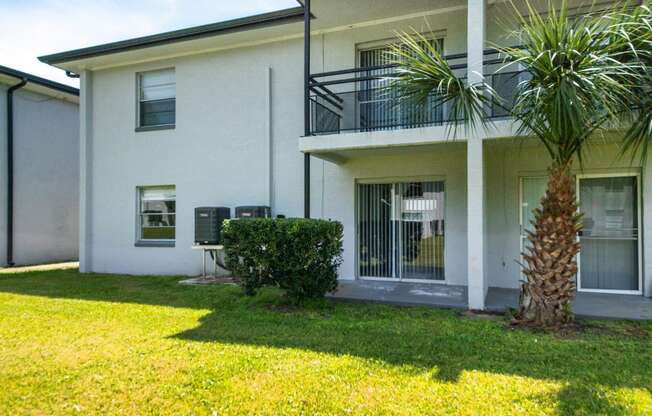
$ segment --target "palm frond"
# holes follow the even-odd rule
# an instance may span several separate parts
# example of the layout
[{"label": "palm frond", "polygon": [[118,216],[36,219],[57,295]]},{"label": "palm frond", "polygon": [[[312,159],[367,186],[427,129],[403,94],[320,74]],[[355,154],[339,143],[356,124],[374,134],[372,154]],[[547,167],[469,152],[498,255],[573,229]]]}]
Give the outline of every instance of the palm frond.
[{"label": "palm frond", "polygon": [[647,53],[641,45],[642,29],[623,29],[631,22],[633,14],[619,8],[597,14],[589,14],[572,18],[567,15],[567,6],[564,0],[558,12],[551,3],[545,14],[541,13],[528,1],[528,17],[519,17],[521,27],[514,36],[521,39],[522,46],[518,48],[496,47],[510,62],[518,64],[528,72],[529,78],[519,84],[512,115],[521,122],[519,135],[532,134],[544,144],[553,160],[563,165],[575,157],[581,158],[589,139],[594,133],[614,126],[627,117],[637,99],[636,89],[640,87],[646,68],[640,57]]},{"label": "palm frond", "polygon": [[[520,40],[521,47],[494,46],[510,65],[518,65],[528,76],[518,83],[510,113],[519,122],[517,134],[521,136],[534,136],[540,140],[556,164],[566,165],[574,158],[581,160],[592,138],[598,133],[616,128],[627,129],[623,143],[623,151],[639,152],[644,158],[652,138],[651,110],[652,105],[652,14],[648,5],[631,6],[627,3],[596,13],[587,13],[580,16],[568,16],[567,0],[562,0],[559,9],[550,1],[546,12],[540,12],[529,0],[525,0],[528,13],[522,16],[516,2],[512,2],[520,26],[511,36]],[[423,35],[416,33],[399,33],[399,42],[391,47],[390,58],[397,67],[395,76],[390,77],[389,88],[402,98],[418,105],[446,105],[454,125],[463,124],[468,130],[487,123],[486,108],[493,104],[504,105],[506,100],[484,82],[471,86],[462,74],[458,74],[435,47]]]},{"label": "palm frond", "polygon": [[401,101],[408,101],[411,105],[422,106],[428,105],[437,106],[446,106],[448,113],[449,126],[456,130],[458,124],[464,125],[467,132],[487,123],[485,107],[499,99],[492,88],[482,83],[475,85],[469,85],[466,78],[455,73],[446,59],[425,36],[416,32],[412,33],[402,32],[397,34],[399,42],[391,46],[388,55],[389,59],[396,67],[395,75],[388,77],[390,90],[399,96]]},{"label": "palm frond", "polygon": [[642,163],[645,164],[648,154],[648,150],[652,141],[652,9],[644,5],[639,7],[631,14],[623,13],[618,16],[620,20],[614,30],[613,36],[621,38],[623,59],[629,62],[634,62],[641,66],[640,71],[641,75],[637,84],[632,86],[634,97],[628,108],[623,109],[624,117],[630,126],[624,136],[621,156],[628,153],[634,158],[639,155]]}]

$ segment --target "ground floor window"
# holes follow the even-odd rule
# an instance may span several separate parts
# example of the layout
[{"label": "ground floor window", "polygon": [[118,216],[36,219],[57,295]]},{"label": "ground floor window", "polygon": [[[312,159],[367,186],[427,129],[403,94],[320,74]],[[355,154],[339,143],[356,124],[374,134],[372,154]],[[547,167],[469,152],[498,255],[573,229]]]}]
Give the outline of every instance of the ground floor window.
[{"label": "ground floor window", "polygon": [[444,209],[445,193],[443,181],[417,181],[411,182],[377,183],[358,183],[357,188],[357,235],[358,275],[362,278],[393,279],[440,281],[444,280]]},{"label": "ground floor window", "polygon": [[[580,236],[581,250],[579,257],[578,290],[587,291],[640,294],[642,290],[641,276],[641,258],[639,190],[639,176],[630,174],[603,174],[599,175],[578,175],[576,185],[579,208],[583,215],[584,228]],[[539,207],[546,188],[547,177],[522,177],[521,182],[521,249],[524,250],[527,243],[527,230],[532,230],[533,210]]]},{"label": "ground floor window", "polygon": [[175,239],[176,213],[176,191],[174,186],[155,186],[153,187],[142,187],[138,188],[138,196],[139,200],[138,207],[138,240],[145,241],[172,241]]},{"label": "ground floor window", "polygon": [[579,261],[579,290],[627,292],[640,293],[641,286],[640,277],[639,204],[638,177],[633,175],[611,176],[587,176],[578,176],[578,194],[580,206],[583,216],[584,228],[580,237],[582,248]]}]

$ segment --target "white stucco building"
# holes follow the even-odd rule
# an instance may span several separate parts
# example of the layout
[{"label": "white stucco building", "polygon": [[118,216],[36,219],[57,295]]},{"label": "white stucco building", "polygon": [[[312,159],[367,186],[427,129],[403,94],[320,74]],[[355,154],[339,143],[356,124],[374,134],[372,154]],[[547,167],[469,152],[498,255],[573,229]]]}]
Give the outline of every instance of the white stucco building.
[{"label": "white stucco building", "polygon": [[[304,216],[337,220],[344,224],[344,262],[340,271],[341,282],[392,282],[460,288],[469,308],[485,309],[490,288],[517,289],[521,275],[519,261],[523,234],[532,210],[542,196],[548,157],[535,141],[514,137],[514,124],[496,108],[487,109],[494,122],[490,129],[467,134],[459,129],[453,138],[448,130],[446,107],[420,111],[391,104],[391,99],[375,93],[388,69],[382,53],[396,39],[396,32],[413,30],[422,33],[454,63],[457,70],[475,80],[496,70],[498,61],[486,44],[507,42],[505,20],[512,7],[502,1],[466,0],[312,0],[310,25],[306,25],[304,5],[287,10],[41,57],[42,61],[81,75],[81,206],[80,253],[81,271],[139,274],[199,274],[198,253],[191,251],[195,206],[269,205],[274,215]],[[582,170],[576,168],[580,202],[588,219],[581,258],[580,291],[652,297],[652,243],[642,237],[652,224],[644,209],[652,203],[651,170],[630,160],[617,158],[617,137],[596,139]],[[506,95],[523,75],[516,66],[487,79]]]},{"label": "white stucco building", "polygon": [[78,89],[6,67],[0,66],[0,265],[24,265],[74,260],[78,259],[79,215],[79,95]]}]

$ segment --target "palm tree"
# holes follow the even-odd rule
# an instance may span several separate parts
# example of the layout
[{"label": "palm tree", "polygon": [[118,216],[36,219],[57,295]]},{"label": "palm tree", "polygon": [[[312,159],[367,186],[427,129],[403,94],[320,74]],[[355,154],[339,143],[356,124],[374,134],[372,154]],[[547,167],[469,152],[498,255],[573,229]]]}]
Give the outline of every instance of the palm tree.
[{"label": "palm tree", "polygon": [[525,282],[521,285],[521,299],[517,322],[547,326],[562,325],[573,320],[571,305],[575,295],[576,255],[581,251],[577,236],[582,227],[570,168],[575,159],[581,163],[591,138],[608,130],[624,129],[623,150],[645,157],[648,143],[652,140],[652,15],[648,6],[622,7],[576,17],[569,17],[565,0],[558,11],[550,2],[546,13],[539,12],[527,1],[528,17],[517,14],[520,28],[514,35],[522,44],[518,47],[495,47],[508,63],[520,65],[530,76],[519,84],[512,107],[486,84],[470,85],[453,71],[447,61],[419,34],[399,33],[399,43],[389,52],[397,68],[396,75],[391,78],[391,85],[403,99],[423,106],[429,97],[438,96],[438,104],[449,104],[452,119],[469,130],[488,123],[485,111],[486,104],[499,102],[517,122],[519,137],[535,137],[544,146],[552,161],[548,171],[548,185],[540,207],[534,211],[533,231],[528,234],[529,245],[523,254]]}]

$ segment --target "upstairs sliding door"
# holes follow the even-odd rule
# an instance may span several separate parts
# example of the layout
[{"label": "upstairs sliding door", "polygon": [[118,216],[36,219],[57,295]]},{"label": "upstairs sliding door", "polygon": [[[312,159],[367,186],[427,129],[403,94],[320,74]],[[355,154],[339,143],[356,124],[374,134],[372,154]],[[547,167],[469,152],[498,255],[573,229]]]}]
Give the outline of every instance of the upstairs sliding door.
[{"label": "upstairs sliding door", "polygon": [[[388,77],[395,73],[396,69],[387,66],[392,63],[391,46],[386,45],[359,50],[359,68],[368,68],[368,71],[360,72],[360,78],[370,78],[361,82],[358,88],[357,98],[360,127],[362,131],[388,130],[399,127],[405,128],[434,124],[442,122],[442,106],[437,105],[438,101],[434,95],[428,98],[424,104],[419,105],[409,100],[402,100],[395,89],[390,89]],[[443,38],[427,39],[428,43],[439,52],[443,52]],[[419,42],[424,46],[424,42]]]},{"label": "upstairs sliding door", "polygon": [[358,273],[361,278],[426,281],[444,281],[444,200],[445,194],[443,181],[422,182],[378,183],[358,184],[357,228],[358,236]]}]

